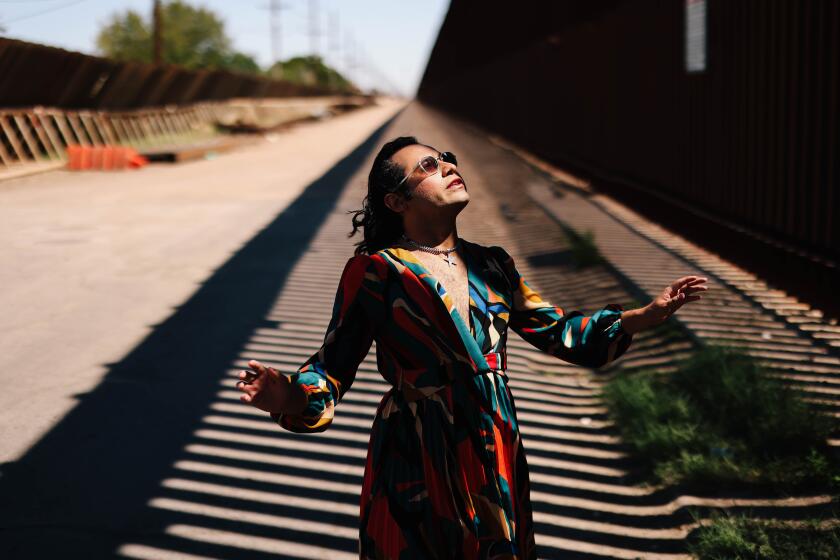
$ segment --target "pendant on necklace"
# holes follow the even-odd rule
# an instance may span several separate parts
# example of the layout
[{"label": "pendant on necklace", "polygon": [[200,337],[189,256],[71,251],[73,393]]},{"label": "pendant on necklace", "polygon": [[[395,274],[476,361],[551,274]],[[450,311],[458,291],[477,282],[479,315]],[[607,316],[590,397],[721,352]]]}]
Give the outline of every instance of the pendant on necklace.
[{"label": "pendant on necklace", "polygon": [[451,259],[451,254],[446,254],[446,256],[444,257],[448,264],[450,269],[453,265],[457,267],[457,263],[453,262]]}]

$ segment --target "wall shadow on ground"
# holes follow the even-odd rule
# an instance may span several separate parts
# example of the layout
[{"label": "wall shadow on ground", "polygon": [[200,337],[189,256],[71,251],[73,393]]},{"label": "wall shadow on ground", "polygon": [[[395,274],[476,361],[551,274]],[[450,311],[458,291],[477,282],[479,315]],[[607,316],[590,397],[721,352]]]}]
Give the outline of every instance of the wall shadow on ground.
[{"label": "wall shadow on ground", "polygon": [[[78,396],[78,405],[18,461],[3,465],[0,480],[0,553],[3,558],[52,558],[69,553],[78,558],[112,558],[121,542],[154,539],[183,514],[146,507],[151,498],[160,493],[161,480],[168,475],[220,389],[220,383],[254,331],[267,324],[265,319],[293,268],[337,203],[344,186],[371,154],[392,118],[305,190],[303,194],[216,270],[195,293],[120,362],[109,365],[109,372],[93,391]],[[61,377],[60,363],[53,372],[30,372],[29,381],[41,386]],[[216,497],[215,505],[242,508],[242,501]],[[260,557],[252,552],[225,550],[225,557]],[[189,552],[202,554],[216,547],[197,543]],[[237,525],[235,521],[217,522],[221,526]],[[303,465],[309,454],[299,454]],[[305,539],[288,535],[293,542]],[[333,496],[320,491],[327,501]]]}]

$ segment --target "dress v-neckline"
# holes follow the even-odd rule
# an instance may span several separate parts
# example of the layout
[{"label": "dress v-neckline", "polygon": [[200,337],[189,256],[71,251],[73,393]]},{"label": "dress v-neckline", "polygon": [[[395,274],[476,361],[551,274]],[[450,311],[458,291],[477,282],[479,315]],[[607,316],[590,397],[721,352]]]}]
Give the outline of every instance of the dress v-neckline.
[{"label": "dress v-neckline", "polygon": [[[471,337],[475,338],[470,299],[471,286],[470,269],[466,254],[467,249],[464,249],[461,254],[466,274],[466,296],[467,302],[466,317],[461,314],[456,305],[456,300],[440,279],[433,275],[426,264],[409,251],[413,258],[420,266],[429,279],[433,280],[436,284],[440,286],[446,296],[448,295],[452,304],[450,311],[451,315],[460,317],[462,321],[467,327]],[[442,295],[441,300],[445,302]],[[462,248],[465,245],[462,241]]]},{"label": "dress v-neckline", "polygon": [[[420,269],[420,277],[433,287],[439,299],[459,327],[456,317],[460,319],[462,324],[467,327],[467,331],[471,338],[475,339],[475,330],[470,303],[472,284],[469,249],[465,247],[467,243],[462,240],[462,258],[467,274],[466,294],[467,298],[467,317],[462,317],[455,304],[454,300],[447,290],[445,285],[435,276],[431,273],[426,265],[409,250],[399,247],[392,247],[387,249],[403,262],[410,261]],[[446,296],[450,299],[451,305],[447,305]]]},{"label": "dress v-neckline", "polygon": [[[416,265],[420,270],[419,276],[434,288],[440,301],[446,308],[455,323],[456,327],[460,327],[458,319],[462,325],[466,327],[468,335],[475,341],[475,326],[473,317],[471,301],[473,288],[472,255],[467,246],[468,242],[461,239],[461,257],[467,272],[467,317],[462,317],[455,304],[455,300],[449,293],[443,283],[433,274],[429,270],[427,266],[410,251],[401,247],[391,247],[386,249],[403,262],[408,261]],[[451,309],[447,304],[444,296],[448,296],[452,304]]]},{"label": "dress v-neckline", "polygon": [[[391,247],[383,250],[413,272],[434,294],[437,301],[448,313],[453,325],[461,340],[465,350],[478,371],[490,371],[489,367],[475,337],[474,324],[471,307],[468,303],[468,323],[463,319],[455,308],[454,301],[446,291],[445,287],[409,250],[399,247]],[[469,242],[462,240],[464,264],[467,270],[467,281],[468,299],[470,296],[470,292],[475,285],[474,271],[477,264],[473,259],[473,254],[468,246]],[[451,305],[446,303],[446,298],[450,299]],[[407,263],[413,265],[408,267]]]}]

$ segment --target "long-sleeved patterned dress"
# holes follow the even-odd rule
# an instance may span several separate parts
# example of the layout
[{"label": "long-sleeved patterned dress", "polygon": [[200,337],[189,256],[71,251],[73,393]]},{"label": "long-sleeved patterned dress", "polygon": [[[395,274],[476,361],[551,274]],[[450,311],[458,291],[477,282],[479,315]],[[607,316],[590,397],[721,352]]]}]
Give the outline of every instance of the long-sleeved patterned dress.
[{"label": "long-sleeved patterned dress", "polygon": [[589,317],[577,312],[568,313],[542,300],[519,274],[511,257],[501,247],[485,247],[462,240],[462,255],[468,268],[470,316],[467,326],[442,286],[408,250],[393,248],[350,258],[341,276],[331,320],[322,347],[291,378],[308,394],[308,405],[301,415],[273,415],[283,428],[297,432],[319,432],[330,426],[336,405],[350,388],[358,366],[376,339],[377,363],[381,375],[393,386],[381,399],[372,427],[361,496],[360,523],[360,557],[364,559],[536,559],[527,465],[506,372],[506,331],[509,326],[530,344],[563,360],[594,368],[617,358],[629,347],[632,337],[621,328],[620,307],[611,304]]}]

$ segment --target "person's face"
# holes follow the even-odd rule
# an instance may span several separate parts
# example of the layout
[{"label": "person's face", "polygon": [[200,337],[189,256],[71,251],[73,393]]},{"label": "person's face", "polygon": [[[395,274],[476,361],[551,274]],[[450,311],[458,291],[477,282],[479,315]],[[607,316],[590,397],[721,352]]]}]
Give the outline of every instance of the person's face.
[{"label": "person's face", "polygon": [[421,145],[409,145],[392,155],[391,160],[401,166],[405,174],[409,175],[405,182],[405,189],[411,193],[411,200],[406,200],[396,193],[389,193],[385,198],[386,204],[397,213],[403,213],[405,218],[415,214],[433,218],[453,209],[457,213],[469,202],[469,195],[464,181],[455,165],[438,159],[439,169],[429,175],[418,166],[418,161],[427,156],[439,157],[440,153],[435,149]]}]

